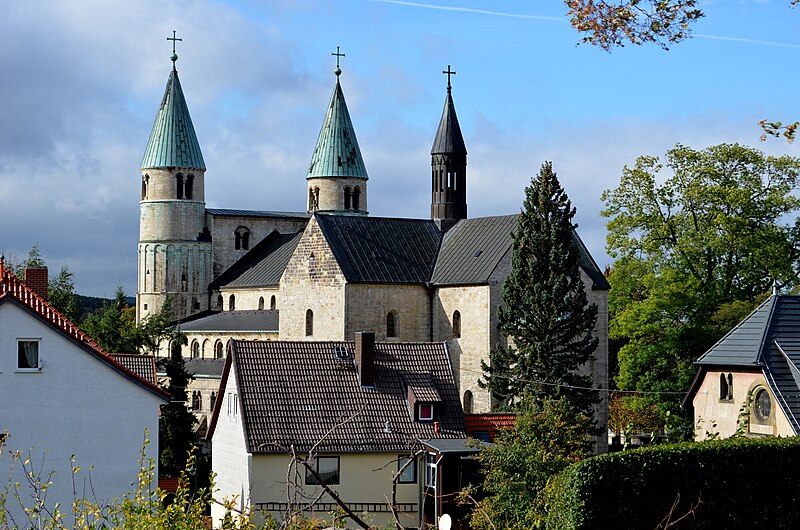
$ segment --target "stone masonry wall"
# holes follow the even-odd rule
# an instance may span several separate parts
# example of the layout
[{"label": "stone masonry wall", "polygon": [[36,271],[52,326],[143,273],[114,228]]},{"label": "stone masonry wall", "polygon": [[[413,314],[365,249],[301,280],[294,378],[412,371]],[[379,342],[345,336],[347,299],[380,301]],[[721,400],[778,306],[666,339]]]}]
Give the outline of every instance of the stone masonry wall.
[{"label": "stone masonry wall", "polygon": [[[430,340],[429,316],[430,300],[428,291],[425,287],[417,285],[390,285],[346,284],[346,323],[344,340],[354,340],[356,331],[374,332],[377,341],[426,342]],[[396,337],[387,337],[387,316],[390,311],[394,314]]]},{"label": "stone masonry wall", "polygon": [[[316,210],[323,211],[345,211],[344,196],[344,191],[345,187],[350,187],[351,191],[358,187],[360,191],[358,211],[364,213],[368,212],[367,197],[367,180],[358,178],[345,178],[338,177],[334,178],[314,178],[308,180],[307,198],[309,211],[315,211],[311,202],[311,195],[319,189],[318,202]],[[353,205],[351,198],[351,211]]]}]

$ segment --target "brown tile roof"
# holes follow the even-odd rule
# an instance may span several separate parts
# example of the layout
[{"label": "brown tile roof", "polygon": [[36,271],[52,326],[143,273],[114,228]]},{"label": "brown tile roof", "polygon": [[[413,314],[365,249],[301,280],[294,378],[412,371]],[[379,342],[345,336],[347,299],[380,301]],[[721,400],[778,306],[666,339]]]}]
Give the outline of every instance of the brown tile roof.
[{"label": "brown tile roof", "polygon": [[137,375],[144,380],[157,385],[155,358],[153,355],[129,354],[125,354],[111,353],[112,358],[126,368]]},{"label": "brown tile roof", "polygon": [[471,434],[477,431],[487,431],[492,432],[498,430],[511,429],[515,426],[516,414],[498,414],[488,413],[486,414],[466,414],[465,419],[467,431]]},{"label": "brown tile roof", "polygon": [[10,299],[29,311],[33,314],[53,327],[96,358],[109,365],[123,376],[144,387],[164,399],[169,399],[169,394],[152,382],[144,379],[120,363],[105,351],[76,325],[58,311],[43,298],[18,278],[9,270],[5,268],[2,256],[0,256],[0,304]]},{"label": "brown tile roof", "polygon": [[[377,452],[410,450],[420,438],[464,438],[466,434],[463,414],[446,347],[443,343],[375,343],[375,388],[360,387],[352,362],[336,360],[335,348],[343,348],[353,356],[354,342],[326,342],[244,341],[232,340],[222,382],[223,388],[229,376],[235,376],[239,392],[247,450],[252,453],[284,452],[292,444],[298,451],[307,451],[316,446],[317,452]],[[414,421],[408,406],[403,378],[412,379],[421,374],[433,385],[442,403],[436,407],[440,434],[434,434],[435,424]],[[213,436],[222,401],[218,399],[208,436]]]}]

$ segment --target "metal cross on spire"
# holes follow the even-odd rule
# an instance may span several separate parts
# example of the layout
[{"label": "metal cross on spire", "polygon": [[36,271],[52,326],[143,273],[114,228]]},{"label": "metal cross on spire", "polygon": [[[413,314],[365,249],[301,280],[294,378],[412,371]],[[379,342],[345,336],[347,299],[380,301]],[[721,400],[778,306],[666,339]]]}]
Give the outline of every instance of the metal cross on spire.
[{"label": "metal cross on spire", "polygon": [[340,53],[340,46],[337,46],[337,50],[334,54],[332,51],[331,55],[336,56],[336,67],[335,74],[337,77],[341,74],[340,63],[340,57],[345,57],[345,53]]},{"label": "metal cross on spire", "polygon": [[171,39],[172,43],[172,49],[173,53],[172,54],[171,59],[173,63],[173,70],[175,67],[175,62],[177,61],[178,57],[176,53],[176,41],[182,41],[182,38],[176,38],[176,30],[173,30],[173,37],[171,38],[169,37],[168,36],[166,40],[170,41]]},{"label": "metal cross on spire", "polygon": [[447,70],[442,72],[443,74],[447,74],[448,81],[447,84],[447,88],[449,92],[451,89],[451,75],[455,75],[456,73],[457,72],[451,70],[451,65],[448,65]]}]

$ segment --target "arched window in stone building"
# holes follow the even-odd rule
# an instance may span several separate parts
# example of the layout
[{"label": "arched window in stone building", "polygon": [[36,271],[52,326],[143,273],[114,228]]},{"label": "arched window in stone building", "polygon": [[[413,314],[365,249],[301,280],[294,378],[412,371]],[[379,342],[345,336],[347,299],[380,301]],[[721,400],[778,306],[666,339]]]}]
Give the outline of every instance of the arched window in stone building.
[{"label": "arched window in stone building", "polygon": [[315,209],[314,194],[313,189],[309,188],[308,206],[308,210],[310,211],[314,211]]},{"label": "arched window in stone building", "polygon": [[186,177],[185,186],[185,199],[193,199],[193,191],[194,179],[194,175],[190,174]]},{"label": "arched window in stone building", "polygon": [[208,350],[210,342],[208,339],[205,339],[202,344],[201,350],[200,353],[200,358],[205,359],[211,352]]},{"label": "arched window in stone building", "polygon": [[200,392],[198,391],[193,391],[192,396],[192,409],[195,410],[201,410],[202,408],[202,396]]},{"label": "arched window in stone building", "polygon": [[733,382],[733,377],[731,373],[729,373],[727,377],[728,379],[728,399],[733,400],[733,393],[734,389]]},{"label": "arched window in stone building", "polygon": [[463,401],[463,407],[464,413],[472,413],[473,409],[473,396],[471,391],[468,390],[464,392]]},{"label": "arched window in stone building", "polygon": [[728,387],[726,375],[724,373],[720,373],[719,386],[719,400],[726,400],[728,395]]},{"label": "arched window in stone building", "polygon": [[223,344],[221,340],[217,340],[214,347],[215,349],[215,359],[219,359],[223,358],[223,352],[224,348]]},{"label": "arched window in stone building", "polygon": [[394,312],[389,312],[386,317],[386,334],[387,338],[397,337],[396,321],[396,317]]},{"label": "arched window in stone building", "polygon": [[222,309],[223,311],[223,298],[222,294],[219,294],[217,298],[217,309],[221,311]]},{"label": "arched window in stone building", "polygon": [[229,308],[228,306],[229,311],[231,311],[235,310],[235,295],[231,294],[229,297]]},{"label": "arched window in stone building", "polygon": [[306,313],[305,330],[305,336],[313,336],[314,318],[313,311],[309,308]]},{"label": "arched window in stone building", "polygon": [[184,178],[183,174],[178,173],[176,176],[176,199],[184,199]]},{"label": "arched window in stone building", "polygon": [[235,240],[234,243],[235,250],[249,250],[249,242],[250,230],[244,226],[240,226],[235,230],[234,235]]},{"label": "arched window in stone building", "polygon": [[275,310],[276,308],[276,296],[274,295],[272,295],[270,301],[270,310]]},{"label": "arched window in stone building", "polygon": [[350,187],[345,187],[344,190],[344,208],[345,210],[349,210],[351,206],[351,191]]},{"label": "arched window in stone building", "polygon": [[192,359],[196,359],[200,357],[200,348],[199,344],[197,340],[192,341],[191,350],[191,357]]},{"label": "arched window in stone building", "polygon": [[258,306],[258,310],[264,310],[264,297],[259,297]]},{"label": "arched window in stone building", "polygon": [[360,197],[361,191],[359,187],[355,187],[352,194],[352,209],[355,210],[360,210]]},{"label": "arched window in stone building", "polygon": [[210,410],[213,411],[216,403],[217,397],[217,393],[213,391],[212,390],[210,397]]},{"label": "arched window in stone building", "polygon": [[461,317],[460,313],[457,309],[453,314],[452,321],[452,332],[453,338],[461,338]]},{"label": "arched window in stone building", "polygon": [[146,174],[143,178],[142,181],[142,200],[148,199],[147,198],[148,194],[149,182],[149,175]]}]

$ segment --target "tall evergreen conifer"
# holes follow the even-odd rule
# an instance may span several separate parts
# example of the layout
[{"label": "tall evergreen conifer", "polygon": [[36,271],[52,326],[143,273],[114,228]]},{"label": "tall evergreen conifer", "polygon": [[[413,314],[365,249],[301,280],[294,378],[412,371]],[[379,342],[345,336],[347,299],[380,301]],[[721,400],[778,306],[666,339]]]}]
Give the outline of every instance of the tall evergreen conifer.
[{"label": "tall evergreen conifer", "polygon": [[572,222],[575,211],[560,184],[550,162],[546,162],[526,190],[526,196],[514,236],[512,269],[503,286],[502,295],[504,306],[499,309],[499,325],[501,333],[510,340],[508,346],[497,345],[491,355],[491,365],[481,362],[485,375],[479,385],[490,390],[494,396],[509,404],[527,394],[536,402],[563,396],[580,410],[590,412],[591,405],[599,399],[593,392],[569,387],[591,387],[591,376],[578,373],[578,368],[589,360],[599,341],[592,334],[597,316],[597,306],[589,305],[579,267],[579,248],[574,239],[575,226]]}]

